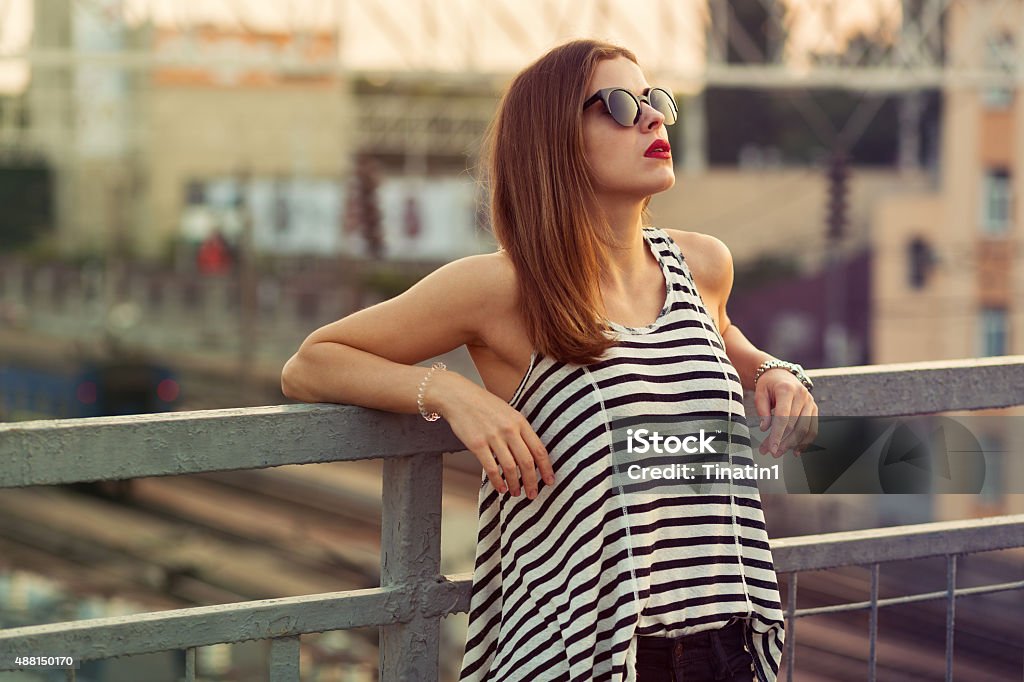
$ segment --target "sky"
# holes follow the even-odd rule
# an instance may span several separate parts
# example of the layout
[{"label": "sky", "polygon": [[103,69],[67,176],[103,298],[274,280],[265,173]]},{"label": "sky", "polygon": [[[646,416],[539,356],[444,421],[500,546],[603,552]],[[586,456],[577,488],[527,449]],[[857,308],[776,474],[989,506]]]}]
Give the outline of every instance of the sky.
[{"label": "sky", "polygon": [[[631,48],[648,72],[699,70],[703,52],[703,17],[706,11],[703,0],[480,0],[72,0],[79,10],[98,16],[121,17],[133,24],[149,19],[161,26],[179,27],[200,23],[271,31],[299,27],[330,29],[341,25],[341,60],[353,69],[366,70],[464,70],[467,64],[484,72],[513,73],[556,44],[572,37],[587,35],[611,40]],[[784,0],[791,9],[791,62],[798,68],[807,49],[841,49],[844,36],[882,21],[893,28],[899,24],[899,0]],[[31,42],[33,0],[0,0],[0,92],[22,91],[30,76],[25,61],[11,58],[24,52]],[[838,32],[828,31],[830,11]],[[675,27],[670,36],[660,29],[667,25]]]}]

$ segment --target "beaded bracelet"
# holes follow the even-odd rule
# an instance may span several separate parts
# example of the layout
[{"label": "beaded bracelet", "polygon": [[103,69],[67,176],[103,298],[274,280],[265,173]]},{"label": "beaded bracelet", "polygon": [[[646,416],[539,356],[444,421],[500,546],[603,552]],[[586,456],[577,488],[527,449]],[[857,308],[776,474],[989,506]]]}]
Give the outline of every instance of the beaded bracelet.
[{"label": "beaded bracelet", "polygon": [[420,382],[418,392],[417,403],[420,413],[426,421],[432,422],[439,419],[441,415],[436,412],[427,413],[424,404],[424,395],[427,383],[435,370],[446,370],[446,365],[442,362],[435,362],[427,373],[424,379]]}]

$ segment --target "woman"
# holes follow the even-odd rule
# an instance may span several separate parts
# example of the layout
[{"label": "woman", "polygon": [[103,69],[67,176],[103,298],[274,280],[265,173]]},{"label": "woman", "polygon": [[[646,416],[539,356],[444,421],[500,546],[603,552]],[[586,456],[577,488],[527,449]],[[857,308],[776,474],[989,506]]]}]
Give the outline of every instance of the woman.
[{"label": "woman", "polygon": [[[724,314],[732,280],[732,256],[721,241],[702,234],[643,227],[649,196],[673,187],[674,177],[665,128],[677,115],[669,93],[650,87],[630,51],[604,43],[580,39],[554,49],[516,76],[502,102],[486,142],[492,220],[500,252],[463,258],[440,268],[403,294],[314,331],[284,368],[281,386],[288,397],[310,402],[338,402],[444,419],[483,466],[478,543],[462,680],[706,680],[775,680],[784,636],[779,597],[756,487],[723,495],[653,494],[635,506],[615,476],[620,443],[610,424],[624,418],[699,415],[727,419],[729,446],[748,445],[730,464],[752,463],[742,404],[742,388],[756,389],[756,406],[775,457],[813,441],[816,406],[799,370],[762,364],[775,359],[754,347]],[[466,344],[486,388],[436,364],[429,370],[411,365]]]}]

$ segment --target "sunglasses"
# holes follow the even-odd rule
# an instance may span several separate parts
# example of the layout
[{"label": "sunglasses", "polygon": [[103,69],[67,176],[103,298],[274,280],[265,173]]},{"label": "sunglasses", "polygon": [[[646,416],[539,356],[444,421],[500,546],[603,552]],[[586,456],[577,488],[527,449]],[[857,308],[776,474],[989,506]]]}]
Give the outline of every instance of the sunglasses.
[{"label": "sunglasses", "polygon": [[623,126],[629,127],[636,125],[640,118],[642,101],[664,115],[666,125],[672,125],[677,121],[678,108],[673,96],[668,90],[659,87],[649,88],[639,97],[626,89],[618,87],[601,89],[583,103],[583,110],[600,100],[616,122]]}]

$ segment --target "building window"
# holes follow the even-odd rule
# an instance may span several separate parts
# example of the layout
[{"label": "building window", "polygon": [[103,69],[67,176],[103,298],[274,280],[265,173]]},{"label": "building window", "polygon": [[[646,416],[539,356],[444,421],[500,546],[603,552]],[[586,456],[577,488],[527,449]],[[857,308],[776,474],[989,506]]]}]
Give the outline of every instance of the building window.
[{"label": "building window", "polygon": [[936,257],[929,243],[922,237],[916,236],[907,243],[908,272],[909,286],[913,289],[920,289],[925,286],[930,273],[936,262]]},{"label": "building window", "polygon": [[1005,355],[1007,351],[1007,313],[1004,307],[982,307],[980,317],[980,342],[981,348],[980,357]]},{"label": "building window", "polygon": [[196,180],[191,180],[186,183],[185,191],[186,199],[185,203],[190,206],[201,205],[205,203],[206,199],[206,189],[203,182]]},{"label": "building window", "polygon": [[[987,41],[984,63],[985,71],[997,71],[1013,75],[1015,67],[1014,42],[1013,36],[1009,34],[1003,34],[995,37],[990,37]],[[982,102],[985,108],[991,110],[1004,110],[1009,108],[1013,105],[1014,89],[998,86],[996,87],[983,87],[981,93]]]},{"label": "building window", "polygon": [[989,234],[1004,234],[1008,229],[1012,212],[1011,207],[1011,180],[1009,171],[1004,168],[991,168],[986,171],[983,179],[982,198],[982,229]]}]

